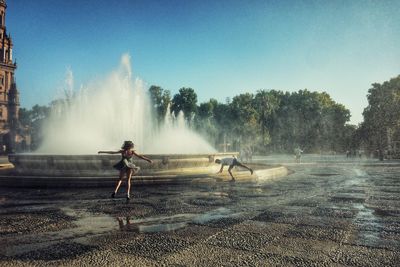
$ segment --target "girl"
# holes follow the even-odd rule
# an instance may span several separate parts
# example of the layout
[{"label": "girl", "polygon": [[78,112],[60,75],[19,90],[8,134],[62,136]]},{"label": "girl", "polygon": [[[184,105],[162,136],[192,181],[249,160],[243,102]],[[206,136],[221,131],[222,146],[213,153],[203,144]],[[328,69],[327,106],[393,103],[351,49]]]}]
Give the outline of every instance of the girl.
[{"label": "girl", "polygon": [[122,182],[124,176],[126,173],[128,189],[127,190],[127,201],[129,201],[130,197],[131,177],[139,172],[140,168],[133,163],[133,156],[137,157],[152,163],[152,160],[142,155],[137,154],[133,149],[134,145],[132,141],[125,141],[123,145],[119,151],[99,151],[98,154],[121,154],[122,158],[118,163],[112,166],[120,172],[119,176],[119,180],[117,183],[115,190],[110,197],[114,198]]}]

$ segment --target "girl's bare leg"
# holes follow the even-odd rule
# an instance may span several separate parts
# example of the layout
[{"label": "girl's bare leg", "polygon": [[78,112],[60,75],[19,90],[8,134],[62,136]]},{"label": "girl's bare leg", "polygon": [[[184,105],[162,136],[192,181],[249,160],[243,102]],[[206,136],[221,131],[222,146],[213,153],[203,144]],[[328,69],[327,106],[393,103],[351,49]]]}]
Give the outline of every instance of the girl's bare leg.
[{"label": "girl's bare leg", "polygon": [[112,194],[113,198],[117,193],[121,185],[124,174],[124,172],[125,171],[121,170],[119,176],[119,182],[118,180],[113,196]]},{"label": "girl's bare leg", "polygon": [[127,172],[127,199],[131,198],[130,197],[131,180],[131,179],[133,171],[132,169],[128,169]]}]

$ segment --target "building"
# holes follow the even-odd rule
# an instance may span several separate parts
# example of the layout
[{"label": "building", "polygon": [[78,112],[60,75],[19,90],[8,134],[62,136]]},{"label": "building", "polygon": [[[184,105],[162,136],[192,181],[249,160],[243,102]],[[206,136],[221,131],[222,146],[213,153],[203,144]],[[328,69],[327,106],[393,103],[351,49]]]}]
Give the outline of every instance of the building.
[{"label": "building", "polygon": [[16,147],[23,143],[26,145],[26,131],[19,125],[19,94],[15,79],[15,72],[17,65],[13,58],[13,44],[12,39],[6,28],[6,11],[7,5],[5,0],[0,0],[0,152],[4,153],[14,151]]}]

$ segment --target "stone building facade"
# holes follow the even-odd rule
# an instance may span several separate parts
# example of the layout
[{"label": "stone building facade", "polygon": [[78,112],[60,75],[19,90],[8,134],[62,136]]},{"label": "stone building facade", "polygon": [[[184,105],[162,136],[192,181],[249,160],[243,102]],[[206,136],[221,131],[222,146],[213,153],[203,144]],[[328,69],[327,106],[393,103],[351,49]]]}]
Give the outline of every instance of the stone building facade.
[{"label": "stone building facade", "polygon": [[5,0],[0,0],[0,153],[13,152],[17,146],[19,146],[22,142],[26,143],[26,135],[24,129],[22,129],[19,123],[19,94],[15,79],[15,72],[17,65],[13,58],[13,44],[12,39],[6,28],[6,11],[7,5]]}]

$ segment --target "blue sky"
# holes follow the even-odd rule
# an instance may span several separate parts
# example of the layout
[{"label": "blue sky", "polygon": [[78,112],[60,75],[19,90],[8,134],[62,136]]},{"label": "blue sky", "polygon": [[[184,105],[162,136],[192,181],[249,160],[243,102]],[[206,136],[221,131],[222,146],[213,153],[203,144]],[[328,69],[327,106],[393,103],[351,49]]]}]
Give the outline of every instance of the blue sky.
[{"label": "blue sky", "polygon": [[286,91],[295,91],[306,88],[313,91],[326,91],[338,102],[343,104],[352,111],[351,123],[362,122],[362,111],[367,105],[366,95],[371,83],[385,81],[400,74],[400,1],[370,0],[325,1],[317,0],[302,1],[234,0],[227,1],[151,0],[68,0],[8,0],[6,24],[14,42],[14,56],[17,60],[18,66],[16,77],[21,96],[21,106],[29,108],[35,104],[47,105],[63,85],[67,68],[71,68],[74,74],[75,84],[84,84],[113,70],[124,53],[131,54],[134,75],[140,77],[149,85],[158,85],[175,93],[182,87],[193,87],[197,93],[200,103],[214,97],[220,101],[244,92],[255,92],[260,89],[274,89]]}]

